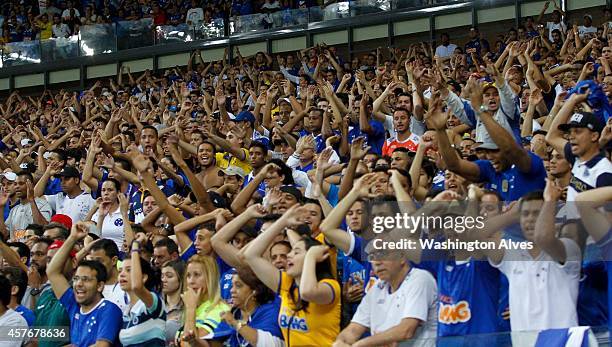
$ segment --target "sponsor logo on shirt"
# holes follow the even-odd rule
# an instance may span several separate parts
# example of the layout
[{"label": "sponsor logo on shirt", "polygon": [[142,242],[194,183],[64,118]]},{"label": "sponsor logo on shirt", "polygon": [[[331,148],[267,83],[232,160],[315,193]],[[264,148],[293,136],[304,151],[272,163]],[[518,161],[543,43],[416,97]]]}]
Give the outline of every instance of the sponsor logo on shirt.
[{"label": "sponsor logo on shirt", "polygon": [[282,329],[288,329],[297,331],[308,332],[309,328],[306,322],[305,318],[301,318],[293,316],[288,316],[282,313],[279,317],[279,324]]},{"label": "sponsor logo on shirt", "polygon": [[445,324],[455,324],[467,322],[471,319],[471,312],[468,301],[462,300],[455,304],[444,304],[440,303],[438,319],[440,323]]}]

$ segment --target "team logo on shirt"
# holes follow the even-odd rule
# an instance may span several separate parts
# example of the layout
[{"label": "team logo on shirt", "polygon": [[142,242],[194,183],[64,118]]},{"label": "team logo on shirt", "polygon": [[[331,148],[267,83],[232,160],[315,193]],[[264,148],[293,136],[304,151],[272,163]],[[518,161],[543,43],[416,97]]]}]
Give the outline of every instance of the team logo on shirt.
[{"label": "team logo on shirt", "polygon": [[116,219],[114,223],[116,227],[117,226],[123,226],[123,219],[121,218],[117,218],[119,219]]},{"label": "team logo on shirt", "polygon": [[471,312],[468,301],[463,300],[453,304],[444,304],[440,303],[438,319],[440,323],[447,324],[455,324],[467,322],[471,319]]}]

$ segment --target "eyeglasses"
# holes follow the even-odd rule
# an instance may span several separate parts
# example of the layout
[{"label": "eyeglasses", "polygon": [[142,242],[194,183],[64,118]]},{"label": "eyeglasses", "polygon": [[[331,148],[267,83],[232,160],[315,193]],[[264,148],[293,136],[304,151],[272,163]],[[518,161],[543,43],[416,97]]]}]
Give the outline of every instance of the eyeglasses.
[{"label": "eyeglasses", "polygon": [[81,276],[73,276],[73,283],[76,283],[80,281],[87,282],[91,282],[96,280],[96,278],[95,277]]}]

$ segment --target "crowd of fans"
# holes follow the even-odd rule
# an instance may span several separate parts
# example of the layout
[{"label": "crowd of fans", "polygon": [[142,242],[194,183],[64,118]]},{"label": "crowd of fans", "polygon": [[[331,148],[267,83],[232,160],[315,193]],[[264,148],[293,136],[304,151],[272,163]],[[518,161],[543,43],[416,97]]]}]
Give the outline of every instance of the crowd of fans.
[{"label": "crowd of fans", "polygon": [[[562,10],[555,10],[549,22],[528,21],[491,44],[473,27],[467,44],[459,48],[448,34],[442,34],[440,46],[425,44],[375,51],[345,62],[334,47],[319,45],[295,53],[244,57],[236,50],[236,59],[205,63],[199,51],[192,52],[187,66],[136,75],[124,67],[116,78],[96,81],[89,90],[49,92],[27,98],[15,91],[0,106],[1,221],[0,326],[69,327],[69,342],[76,346],[142,345],[315,346],[379,346],[412,339],[418,345],[435,345],[435,338],[459,337],[447,345],[506,346],[512,342],[491,333],[609,325],[612,235],[608,210],[599,208],[612,199],[611,139],[612,49],[607,27],[594,27],[587,15],[582,26],[564,26]],[[397,232],[377,233],[371,221],[400,211],[408,215],[479,216],[487,221],[478,239],[530,241],[534,247],[520,250],[487,249],[445,252],[378,250],[370,240],[397,241]],[[419,228],[412,239],[473,239],[474,233],[453,234],[442,227]],[[40,337],[13,342],[60,347],[64,342]]]},{"label": "crowd of fans", "polygon": [[316,1],[306,0],[256,0],[211,1],[193,0],[165,0],[155,1],[149,0],[139,1],[129,0],[125,1],[113,0],[7,0],[0,3],[0,43],[16,42],[32,40],[42,40],[67,37],[78,34],[81,26],[97,24],[108,24],[123,21],[133,21],[150,18],[155,26],[169,25],[174,26],[184,25],[194,28],[201,24],[209,24],[214,20],[260,13],[268,14],[278,11],[309,7],[317,5]]}]

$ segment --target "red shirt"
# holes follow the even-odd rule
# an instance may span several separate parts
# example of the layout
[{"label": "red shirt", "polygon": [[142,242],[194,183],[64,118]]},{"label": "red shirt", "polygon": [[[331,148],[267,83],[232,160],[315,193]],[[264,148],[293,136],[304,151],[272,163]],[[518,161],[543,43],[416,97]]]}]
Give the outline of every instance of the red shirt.
[{"label": "red shirt", "polygon": [[418,145],[420,141],[420,137],[413,133],[407,139],[403,141],[399,141],[396,137],[392,137],[386,140],[383,146],[382,151],[382,155],[390,157],[393,152],[396,148],[402,147],[407,149],[412,152],[416,152]]}]

